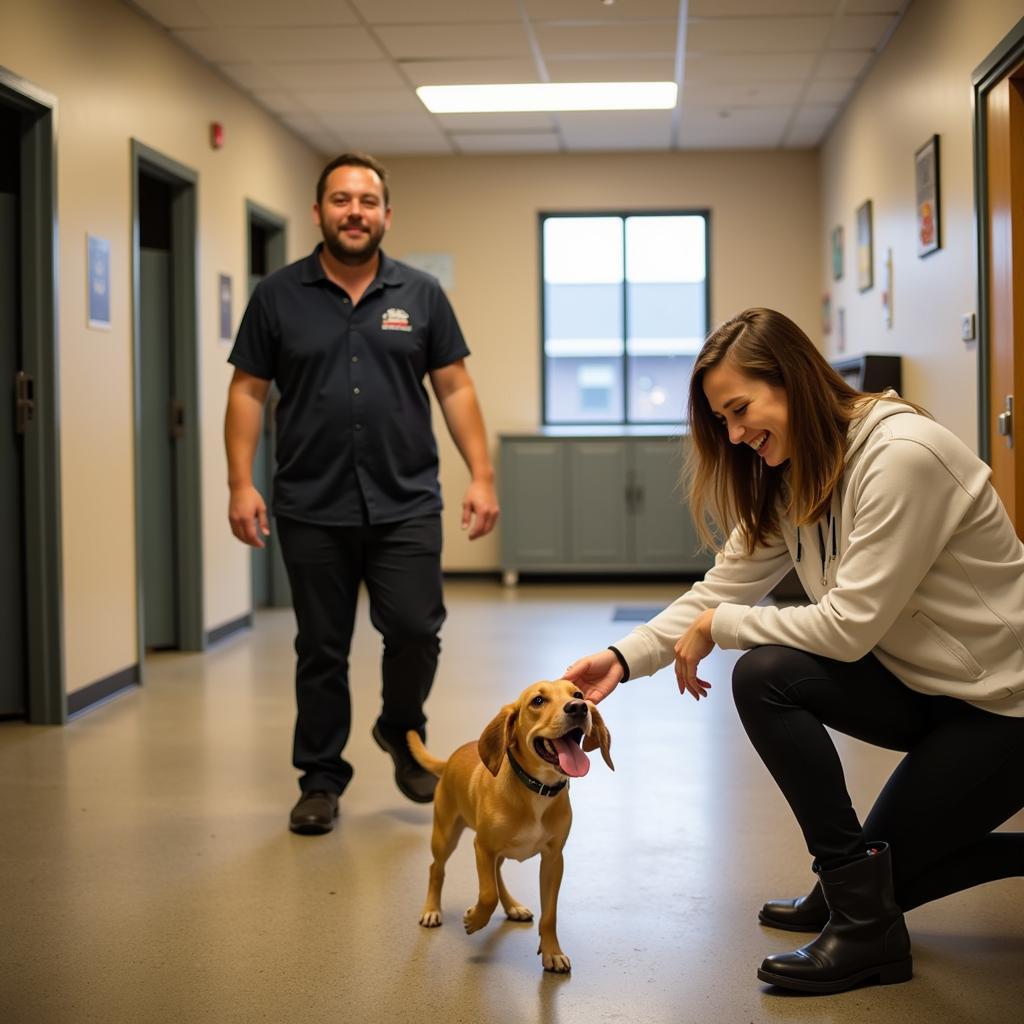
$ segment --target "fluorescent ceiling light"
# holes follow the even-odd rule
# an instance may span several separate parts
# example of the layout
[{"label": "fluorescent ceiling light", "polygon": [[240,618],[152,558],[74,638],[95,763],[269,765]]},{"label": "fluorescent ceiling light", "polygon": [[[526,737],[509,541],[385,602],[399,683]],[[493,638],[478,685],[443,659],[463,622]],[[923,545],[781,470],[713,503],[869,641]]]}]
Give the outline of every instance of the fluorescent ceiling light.
[{"label": "fluorescent ceiling light", "polygon": [[595,83],[552,83],[425,86],[416,89],[417,95],[432,113],[613,110],[652,109],[672,109],[677,103],[677,85],[673,82],[599,82]]}]

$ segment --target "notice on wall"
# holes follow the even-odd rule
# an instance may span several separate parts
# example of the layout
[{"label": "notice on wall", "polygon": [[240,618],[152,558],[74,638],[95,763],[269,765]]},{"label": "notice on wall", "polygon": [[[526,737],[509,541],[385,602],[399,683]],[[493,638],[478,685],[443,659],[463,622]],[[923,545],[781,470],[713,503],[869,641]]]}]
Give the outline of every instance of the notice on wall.
[{"label": "notice on wall", "polygon": [[232,317],[232,278],[228,275],[220,274],[218,281],[219,335],[220,342],[229,342],[233,340]]},{"label": "notice on wall", "polygon": [[111,329],[110,308],[110,240],[87,234],[87,324],[89,328],[100,329]]}]

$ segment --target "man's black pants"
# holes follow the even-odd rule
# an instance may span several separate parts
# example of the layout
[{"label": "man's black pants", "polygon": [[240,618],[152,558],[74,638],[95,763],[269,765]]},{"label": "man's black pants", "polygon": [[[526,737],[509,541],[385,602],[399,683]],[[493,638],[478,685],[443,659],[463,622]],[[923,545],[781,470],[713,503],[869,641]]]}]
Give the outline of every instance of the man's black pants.
[{"label": "man's black pants", "polygon": [[[923,695],[906,687],[871,655],[853,663],[843,663],[777,645],[752,649],[736,663],[732,692],[745,730],[794,812],[812,856],[827,869],[862,855],[866,844],[882,840],[891,844],[897,904],[904,910],[987,881],[1024,874],[1024,833],[993,832],[1024,805],[1024,719],[992,714],[955,698]],[[876,800],[862,828],[848,794],[841,762],[825,726],[880,747],[907,752]]]},{"label": "man's black pants", "polygon": [[351,702],[349,684],[349,655],[360,583],[364,581],[369,595],[371,621],[383,638],[381,728],[401,736],[409,729],[423,730],[426,719],[422,708],[434,679],[440,647],[439,632],[445,617],[440,559],[442,536],[440,515],[435,514],[387,524],[352,527],[323,526],[278,517],[276,525],[291,589],[298,629],[295,643],[297,712],[293,757],[294,766],[301,772],[300,789],[344,792],[354,770],[342,757],[351,729]]}]

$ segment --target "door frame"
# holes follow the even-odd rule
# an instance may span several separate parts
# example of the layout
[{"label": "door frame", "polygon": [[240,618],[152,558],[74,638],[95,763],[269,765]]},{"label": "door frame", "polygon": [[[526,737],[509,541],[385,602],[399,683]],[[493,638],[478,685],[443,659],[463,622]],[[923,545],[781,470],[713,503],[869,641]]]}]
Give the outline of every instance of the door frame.
[{"label": "door frame", "polygon": [[[990,431],[991,427],[990,379],[991,329],[988,300],[991,271],[989,264],[990,233],[989,228],[987,100],[989,91],[1024,60],[1024,18],[1022,18],[972,73],[973,153],[975,216],[977,235],[978,281],[977,309],[978,335],[978,445],[980,457],[987,462],[991,461]],[[1024,408],[1016,414],[1024,416]]]},{"label": "door frame", "polygon": [[173,343],[176,396],[184,403],[186,429],[178,444],[175,473],[177,490],[176,515],[179,558],[178,597],[179,649],[183,651],[204,651],[206,644],[204,628],[201,479],[201,409],[199,401],[197,243],[197,172],[132,138],[131,143],[133,394],[135,533],[137,632],[140,682],[144,682],[145,646],[142,566],[143,560],[141,408],[141,357],[139,178],[142,172],[171,186]]},{"label": "door frame", "polygon": [[21,146],[21,169],[22,355],[24,368],[33,376],[35,411],[31,428],[24,434],[23,485],[25,552],[26,651],[28,682],[28,722],[35,724],[63,724],[67,719],[64,644],[62,531],[59,414],[60,396],[57,299],[57,99],[0,65],[0,99],[31,119]]}]

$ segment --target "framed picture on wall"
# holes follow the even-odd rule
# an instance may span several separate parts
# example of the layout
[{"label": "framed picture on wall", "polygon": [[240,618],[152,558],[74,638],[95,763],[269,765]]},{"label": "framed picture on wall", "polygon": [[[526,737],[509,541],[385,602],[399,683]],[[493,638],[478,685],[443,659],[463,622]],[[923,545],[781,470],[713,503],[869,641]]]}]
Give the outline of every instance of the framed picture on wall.
[{"label": "framed picture on wall", "polygon": [[919,257],[927,256],[941,247],[940,224],[939,161],[939,135],[934,135],[915,152],[916,203],[917,251]]},{"label": "framed picture on wall", "polygon": [[834,228],[831,235],[832,259],[832,265],[833,279],[838,281],[842,279],[844,271],[844,236],[843,227],[840,225]]},{"label": "framed picture on wall", "polygon": [[867,200],[856,210],[857,256],[858,290],[863,292],[873,288],[873,239],[872,216],[872,200]]}]

